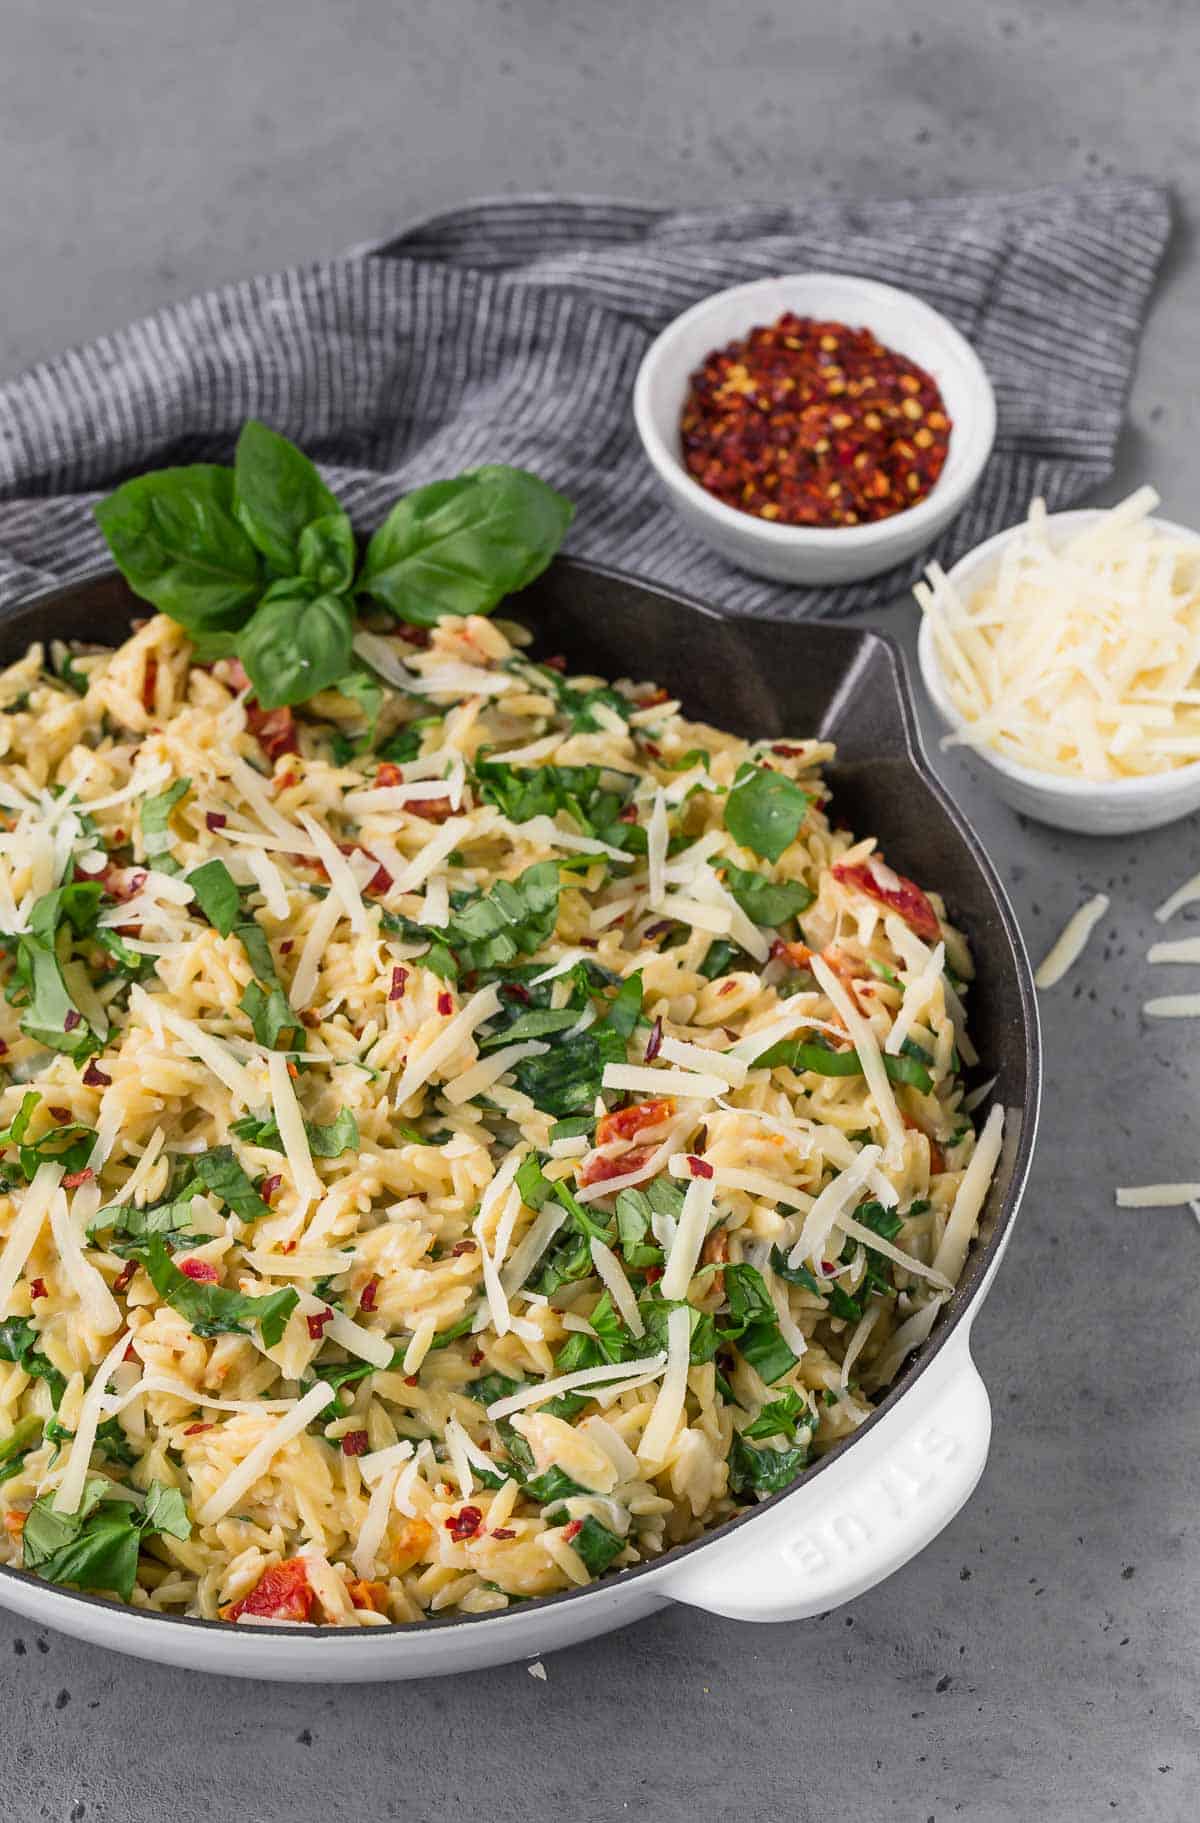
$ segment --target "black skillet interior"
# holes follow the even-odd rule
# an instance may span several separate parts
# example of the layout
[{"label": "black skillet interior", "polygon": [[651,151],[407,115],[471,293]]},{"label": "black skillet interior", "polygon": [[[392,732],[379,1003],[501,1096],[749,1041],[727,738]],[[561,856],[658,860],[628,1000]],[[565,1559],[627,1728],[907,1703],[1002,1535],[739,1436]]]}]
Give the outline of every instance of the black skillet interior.
[{"label": "black skillet interior", "polygon": [[[1009,1120],[1004,1153],[982,1222],[981,1245],[974,1250],[949,1314],[956,1317],[986,1270],[994,1243],[1013,1212],[1028,1166],[1039,1095],[1039,1049],[1036,1004],[1024,949],[1007,901],[982,848],[926,766],[920,750],[901,660],[891,642],[869,631],[819,623],[723,619],[711,609],[607,568],[560,557],[539,580],[504,608],[535,633],[535,655],[564,654],[571,669],[613,678],[653,679],[680,697],[686,714],[747,736],[821,735],[837,742],[837,762],[828,769],[835,818],[861,833],[874,833],[891,864],[943,894],[950,917],[967,933],[979,973],[970,997],[972,1035],[998,1098],[1021,1118]],[[12,663],[34,639],[60,638],[113,644],[127,635],[131,619],[149,611],[112,572],[27,600],[0,614],[0,662]]]}]

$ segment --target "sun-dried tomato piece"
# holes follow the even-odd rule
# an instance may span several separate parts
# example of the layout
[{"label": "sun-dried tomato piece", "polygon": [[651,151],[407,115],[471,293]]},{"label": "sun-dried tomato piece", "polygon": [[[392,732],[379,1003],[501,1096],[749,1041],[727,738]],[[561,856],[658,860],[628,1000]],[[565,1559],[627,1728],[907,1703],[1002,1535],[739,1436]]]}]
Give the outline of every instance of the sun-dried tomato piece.
[{"label": "sun-dried tomato piece", "polygon": [[648,1100],[604,1115],[598,1122],[595,1137],[595,1144],[599,1147],[624,1139],[631,1139],[644,1130],[658,1125],[675,1115],[676,1102],[670,1096]]},{"label": "sun-dried tomato piece", "polygon": [[302,1559],[289,1559],[268,1569],[249,1593],[221,1611],[223,1620],[235,1622],[243,1613],[279,1620],[308,1621],[316,1594],[308,1582],[307,1567]]},{"label": "sun-dried tomato piece", "polygon": [[930,943],[940,939],[940,923],[932,905],[924,891],[910,879],[895,872],[877,856],[872,856],[865,863],[849,865],[836,862],[831,870],[838,881],[861,892],[897,913],[917,935]]},{"label": "sun-dried tomato piece", "polygon": [[631,1149],[619,1155],[607,1157],[597,1154],[588,1159],[578,1179],[581,1188],[626,1175],[639,1169],[653,1156],[654,1147],[646,1146]]}]

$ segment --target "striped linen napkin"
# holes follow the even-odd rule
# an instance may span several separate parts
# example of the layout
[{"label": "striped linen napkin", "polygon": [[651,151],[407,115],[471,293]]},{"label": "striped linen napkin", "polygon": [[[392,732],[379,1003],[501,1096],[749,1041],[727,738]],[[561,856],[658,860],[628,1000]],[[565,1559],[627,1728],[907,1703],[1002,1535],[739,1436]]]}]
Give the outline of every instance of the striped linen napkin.
[{"label": "striped linen napkin", "polygon": [[[1005,195],[682,210],[600,199],[515,198],[476,203],[339,258],[211,290],[34,368],[0,388],[0,603],[105,565],[89,502],[124,477],[154,465],[229,458],[242,420],[257,415],[298,442],[320,462],[362,528],[372,525],[402,490],[490,461],[531,467],[578,503],[569,548],[739,612],[791,617],[832,615],[888,601],[907,589],[931,553],[946,562],[1023,514],[1034,494],[1063,509],[1109,476],[1143,314],[1170,228],[1167,193],[1147,181],[1118,179]],[[844,587],[802,590],[744,575],[686,533],[659,492],[634,431],[630,392],[646,346],[674,315],[717,288],[804,268],[847,271],[907,287],[947,314],[974,344],[996,388],[1000,420],[995,451],[974,498],[932,552],[882,577]]]}]

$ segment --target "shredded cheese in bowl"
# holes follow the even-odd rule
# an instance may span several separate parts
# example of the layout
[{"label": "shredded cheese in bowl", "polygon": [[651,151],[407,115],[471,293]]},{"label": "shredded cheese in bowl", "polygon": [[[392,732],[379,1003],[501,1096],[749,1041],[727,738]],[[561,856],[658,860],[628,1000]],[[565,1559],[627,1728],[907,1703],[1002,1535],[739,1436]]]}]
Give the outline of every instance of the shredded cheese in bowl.
[{"label": "shredded cheese in bowl", "polygon": [[424,635],[365,635],[360,656],[389,684],[373,726],[338,692],[264,715],[229,660],[200,665],[180,628],[156,616],[115,651],[31,652],[0,677],[0,904],[5,972],[0,1207],[0,1560],[145,1607],[244,1624],[410,1624],[438,1611],[489,1612],[655,1557],[795,1479],[811,1458],[854,1430],[931,1327],[963,1269],[1001,1143],[998,1107],[977,1133],[964,1095],[969,954],[936,899],[826,817],[822,741],[748,742],[688,721],[654,686],[571,676],[531,661],[521,629],[468,617]]},{"label": "shredded cheese in bowl", "polygon": [[1200,536],[1151,517],[1160,499],[1146,486],[1111,511],[1048,516],[1042,500],[1033,501],[1026,524],[1000,535],[962,561],[949,577],[934,563],[914,591],[930,629],[942,689],[956,723],[942,745],[966,744],[1021,767],[1060,777],[1100,783],[1150,778],[1200,762]]}]

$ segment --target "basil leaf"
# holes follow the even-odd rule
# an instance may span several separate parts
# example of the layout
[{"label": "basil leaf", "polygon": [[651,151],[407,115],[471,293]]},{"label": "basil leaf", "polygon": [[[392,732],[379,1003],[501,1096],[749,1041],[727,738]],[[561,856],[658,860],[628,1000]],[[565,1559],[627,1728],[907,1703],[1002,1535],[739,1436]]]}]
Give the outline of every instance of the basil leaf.
[{"label": "basil leaf", "polygon": [[273,986],[279,986],[277,972],[267,936],[257,919],[248,918],[235,927],[235,932],[244,949],[256,978]]},{"label": "basil leaf", "polygon": [[352,607],[347,596],[329,592],[312,593],[310,584],[290,580],[272,585],[238,638],[237,652],[251,681],[256,698],[265,710],[300,703],[335,685],[349,671],[353,655]]},{"label": "basil leaf", "polygon": [[741,953],[735,945],[724,939],[715,939],[710,945],[699,968],[699,973],[708,980],[714,980],[728,973],[738,967]]},{"label": "basil leaf", "polygon": [[197,903],[205,916],[222,937],[229,936],[240,916],[240,896],[236,885],[225,864],[220,859],[214,859],[199,866],[186,876],[186,883],[191,886]]},{"label": "basil leaf", "polygon": [[514,1180],[523,1203],[536,1213],[540,1211],[552,1193],[553,1186],[545,1176],[538,1156],[531,1152],[521,1163]]},{"label": "basil leaf", "polygon": [[459,956],[464,965],[475,970],[505,966],[521,954],[532,954],[551,937],[557,921],[559,897],[559,871],[555,861],[542,861],[526,869],[514,882],[500,880],[493,888],[453,912],[446,934],[446,942]]},{"label": "basil leaf", "polygon": [[202,1186],[195,1182],[177,1197],[146,1208],[125,1204],[111,1205],[100,1210],[89,1225],[87,1232],[90,1240],[98,1235],[107,1235],[106,1250],[126,1258],[154,1234],[161,1235],[167,1247],[173,1252],[185,1246],[202,1244],[203,1237],[191,1232],[191,1202]]},{"label": "basil leaf", "polygon": [[799,1286],[819,1296],[823,1296],[823,1288],[809,1268],[803,1265],[791,1266],[788,1261],[789,1250],[776,1245],[771,1248],[770,1264],[774,1273],[788,1283]]},{"label": "basil leaf", "polygon": [[527,586],[544,570],[562,542],[574,514],[571,504],[531,473],[512,467],[489,466],[456,478],[433,483],[402,498],[370,540],[357,587],[407,623],[431,627],[445,615],[489,614],[505,596]]},{"label": "basil leaf", "polygon": [[183,1316],[196,1335],[206,1338],[225,1333],[246,1333],[250,1322],[258,1323],[265,1347],[272,1347],[281,1339],[288,1318],[299,1300],[297,1291],[289,1287],[262,1297],[247,1297],[213,1283],[193,1280],[176,1267],[160,1234],[153,1234],[137,1253],[158,1293]]},{"label": "basil leaf", "polygon": [[66,1387],[66,1380],[63,1374],[54,1367],[38,1347],[38,1333],[28,1318],[10,1317],[0,1323],[0,1359],[17,1364],[33,1378],[41,1379],[48,1387],[53,1404],[56,1409]]},{"label": "basil leaf", "polygon": [[65,923],[75,936],[85,936],[94,926],[103,889],[98,882],[79,882],[57,888],[37,901],[30,912],[29,929],[17,939],[15,978],[28,996],[20,1022],[22,1032],[39,1044],[68,1056],[78,1065],[101,1048],[106,1033],[95,1033],[74,1003],[63,975],[58,953],[58,932]]},{"label": "basil leaf", "polygon": [[192,632],[240,627],[263,587],[261,559],[253,544],[233,514],[233,472],[218,466],[198,465],[158,471],[130,480],[95,506],[95,516],[119,569],[134,592]]},{"label": "basil leaf", "polygon": [[787,1487],[807,1465],[809,1453],[808,1440],[797,1447],[783,1450],[754,1447],[735,1434],[729,1453],[730,1488],[738,1494],[778,1492]]},{"label": "basil leaf", "polygon": [[559,1010],[548,1009],[534,1009],[522,1014],[509,1026],[482,1041],[479,1046],[480,1053],[514,1042],[545,1037],[567,1029],[578,1022],[580,1015],[578,1008],[566,1007]]},{"label": "basil leaf", "polygon": [[713,1317],[682,1300],[665,1300],[661,1296],[649,1295],[638,1300],[638,1307],[646,1329],[645,1343],[638,1343],[646,1352],[666,1350],[668,1345],[668,1317],[674,1309],[684,1308],[688,1309],[690,1326],[690,1362],[694,1365],[704,1364],[713,1359],[722,1342]]},{"label": "basil leaf", "polygon": [[357,557],[356,541],[348,516],[339,508],[335,512],[313,521],[304,528],[299,539],[299,574],[313,583],[318,590],[339,593],[347,591],[352,583]]},{"label": "basil leaf", "polygon": [[[245,423],[237,441],[234,471],[234,511],[242,527],[277,572],[287,576],[314,574],[302,566],[302,538],[306,528],[330,519],[343,522],[350,546],[350,575],[353,570],[354,541],[347,517],[311,462],[291,441],[253,418]],[[307,546],[311,561],[313,541]]]},{"label": "basil leaf", "polygon": [[186,1540],[192,1528],[180,1491],[152,1482],[141,1510],[128,1501],[103,1497],[110,1484],[100,1476],[88,1481],[79,1509],[72,1515],[54,1511],[51,1495],[33,1503],[22,1534],[22,1565],[50,1581],[91,1589],[112,1590],[128,1602],[133,1591],[142,1539],[161,1532]]},{"label": "basil leaf", "polygon": [[800,787],[780,773],[744,761],[739,767],[725,804],[724,825],[738,844],[775,863],[795,839],[807,814],[810,799]]},{"label": "basil leaf", "polygon": [[185,1540],[190,1536],[191,1525],[183,1495],[178,1489],[165,1487],[157,1482],[152,1482],[147,1493],[141,1519],[143,1533],[153,1532]]},{"label": "basil leaf", "polygon": [[297,1016],[287,1001],[282,989],[277,986],[264,989],[258,981],[251,981],[243,991],[240,1006],[251,1022],[256,1041],[268,1049],[290,1049],[296,1029]]},{"label": "basil leaf", "polygon": [[[323,1125],[305,1120],[303,1124],[313,1156],[332,1158],[358,1146],[359,1134],[356,1118],[350,1109],[342,1109],[332,1123]],[[277,1120],[272,1116],[261,1119],[249,1115],[230,1124],[230,1132],[249,1143],[278,1151],[283,1151]],[[419,1134],[414,1134],[416,1143],[432,1143]]]},{"label": "basil leaf", "polygon": [[145,852],[152,866],[162,868],[160,857],[168,853],[171,846],[170,817],[173,810],[191,788],[190,778],[179,777],[164,792],[142,802],[140,816]]},{"label": "basil leaf", "polygon": [[764,1405],[755,1420],[740,1433],[744,1440],[763,1439],[768,1440],[780,1435],[790,1442],[795,1438],[798,1426],[802,1424],[811,1429],[813,1420],[806,1400],[795,1388],[788,1388],[776,1399]]},{"label": "basil leaf", "polygon": [[591,1515],[587,1515],[583,1522],[580,1531],[570,1540],[570,1544],[593,1576],[599,1576],[624,1548],[624,1540]]},{"label": "basil leaf", "polygon": [[304,1125],[313,1157],[334,1158],[341,1156],[345,1151],[357,1149],[359,1142],[359,1131],[356,1117],[350,1109],[342,1108],[332,1123],[323,1125],[306,1121]]},{"label": "basil leaf", "polygon": [[[771,1047],[756,1059],[754,1067],[787,1067],[799,1073],[809,1072],[830,1077],[855,1076],[863,1074],[862,1062],[854,1048],[835,1052],[819,1042],[787,1039]],[[926,1094],[933,1088],[932,1075],[916,1058],[883,1053],[885,1073],[891,1081],[917,1088]]]},{"label": "basil leaf", "polygon": [[809,907],[816,896],[802,881],[769,882],[761,876],[727,861],[721,861],[720,871],[727,887],[740,908],[751,921],[761,926],[777,928]]},{"label": "basil leaf", "polygon": [[244,1221],[254,1221],[269,1213],[269,1206],[259,1194],[251,1180],[237,1160],[231,1147],[222,1146],[195,1155],[193,1163],[196,1174],[207,1191],[224,1203]]},{"label": "basil leaf", "polygon": [[638,1187],[628,1187],[618,1193],[615,1207],[618,1229],[618,1240],[627,1268],[642,1269],[663,1263],[663,1251],[654,1240],[651,1227],[652,1207],[647,1196]]}]

